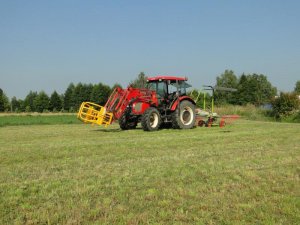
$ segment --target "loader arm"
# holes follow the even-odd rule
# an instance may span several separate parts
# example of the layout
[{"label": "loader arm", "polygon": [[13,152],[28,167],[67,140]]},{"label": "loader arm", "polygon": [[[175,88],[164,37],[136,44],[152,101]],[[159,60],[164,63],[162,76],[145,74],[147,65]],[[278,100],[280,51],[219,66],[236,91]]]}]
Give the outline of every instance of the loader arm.
[{"label": "loader arm", "polygon": [[134,111],[137,115],[141,114],[150,106],[150,102],[155,104],[155,99],[152,97],[155,96],[155,92],[145,89],[140,89],[129,87],[127,89],[123,89],[118,87],[114,89],[114,90],[109,97],[104,107],[97,104],[90,102],[84,102],[82,103],[77,115],[78,119],[86,123],[102,125],[106,127],[111,124],[115,120],[119,120],[126,110],[134,101],[136,102],[145,103],[142,108],[143,111],[138,112]]}]

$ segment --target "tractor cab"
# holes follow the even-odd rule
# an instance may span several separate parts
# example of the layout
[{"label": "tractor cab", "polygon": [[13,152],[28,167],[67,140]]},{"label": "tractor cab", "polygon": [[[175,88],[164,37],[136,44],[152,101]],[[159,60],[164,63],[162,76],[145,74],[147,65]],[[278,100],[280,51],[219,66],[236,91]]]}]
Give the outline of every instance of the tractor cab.
[{"label": "tractor cab", "polygon": [[186,82],[188,78],[182,77],[162,76],[156,76],[158,77],[148,78],[147,82],[148,84],[148,89],[153,90],[156,92],[158,101],[161,105],[161,103],[165,103],[169,104],[171,103],[179,97],[182,96],[187,95],[187,88],[191,87],[191,85]]}]

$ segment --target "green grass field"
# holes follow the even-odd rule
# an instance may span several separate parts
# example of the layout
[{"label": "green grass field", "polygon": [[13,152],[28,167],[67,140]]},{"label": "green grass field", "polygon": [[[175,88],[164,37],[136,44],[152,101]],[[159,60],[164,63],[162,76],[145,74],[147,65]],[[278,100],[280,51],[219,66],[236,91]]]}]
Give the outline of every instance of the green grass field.
[{"label": "green grass field", "polygon": [[239,120],[224,128],[199,128],[188,130],[162,130],[155,132],[145,132],[141,129],[120,132],[117,125],[106,128],[81,124],[64,124],[13,126],[0,126],[0,224],[300,224],[300,124],[279,123]]},{"label": "green grass field", "polygon": [[28,125],[33,125],[37,124],[40,125],[61,124],[77,124],[81,123],[77,119],[75,114],[71,114],[71,113],[67,114],[51,113],[34,113],[30,114],[12,114],[14,115],[6,114],[0,114],[0,127],[7,126]]}]

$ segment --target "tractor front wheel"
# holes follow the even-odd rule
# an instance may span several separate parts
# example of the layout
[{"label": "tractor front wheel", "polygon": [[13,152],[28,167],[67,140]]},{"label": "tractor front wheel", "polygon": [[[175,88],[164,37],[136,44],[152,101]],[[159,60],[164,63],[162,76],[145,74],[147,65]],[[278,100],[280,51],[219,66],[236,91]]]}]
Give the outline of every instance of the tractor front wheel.
[{"label": "tractor front wheel", "polygon": [[137,122],[135,121],[129,121],[126,119],[126,115],[125,113],[120,117],[119,121],[119,125],[122,130],[124,130],[135,129],[137,125]]},{"label": "tractor front wheel", "polygon": [[195,110],[195,106],[192,102],[185,100],[181,102],[180,102],[179,106],[172,114],[172,124],[173,128],[178,129],[189,129],[193,127],[194,127],[196,118]]},{"label": "tractor front wheel", "polygon": [[156,108],[152,107],[149,107],[144,113],[141,120],[141,124],[144,131],[155,131],[159,129],[161,122],[161,116],[159,112]]}]

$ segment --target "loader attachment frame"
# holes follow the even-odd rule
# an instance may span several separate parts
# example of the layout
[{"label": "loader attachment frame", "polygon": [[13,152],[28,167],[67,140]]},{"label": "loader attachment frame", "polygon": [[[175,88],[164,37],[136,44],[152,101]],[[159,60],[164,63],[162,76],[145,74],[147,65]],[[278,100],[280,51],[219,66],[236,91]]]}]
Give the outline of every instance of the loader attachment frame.
[{"label": "loader attachment frame", "polygon": [[78,112],[77,117],[78,118],[84,122],[86,123],[93,124],[103,125],[106,127],[112,123],[113,117],[113,113],[107,112],[106,108],[97,104],[90,102],[83,102]]}]

